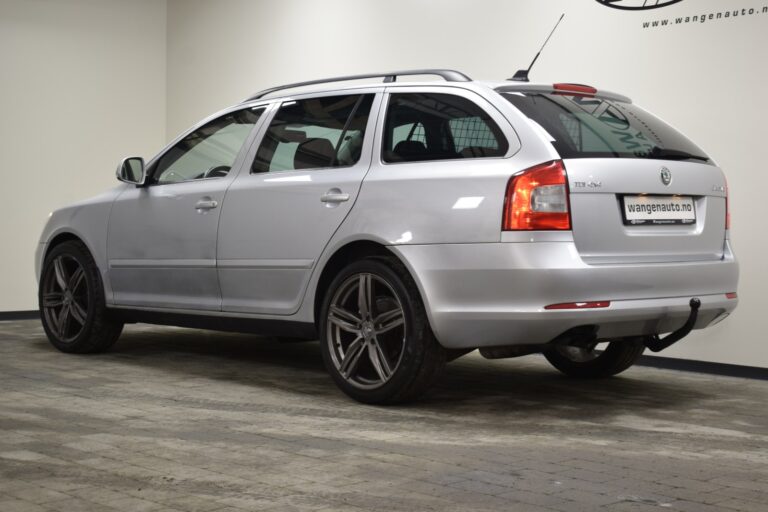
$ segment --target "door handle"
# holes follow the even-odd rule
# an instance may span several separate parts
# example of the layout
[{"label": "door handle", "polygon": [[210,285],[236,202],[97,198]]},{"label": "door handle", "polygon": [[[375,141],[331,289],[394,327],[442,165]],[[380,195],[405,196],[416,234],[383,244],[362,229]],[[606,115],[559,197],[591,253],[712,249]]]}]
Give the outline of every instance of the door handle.
[{"label": "door handle", "polygon": [[216,200],[208,199],[200,199],[195,205],[195,209],[199,211],[202,210],[210,210],[214,209],[218,207],[218,203]]},{"label": "door handle", "polygon": [[347,193],[341,193],[340,191],[336,192],[334,191],[332,192],[330,191],[321,196],[320,200],[324,203],[339,203],[348,201],[350,199],[350,195]]}]

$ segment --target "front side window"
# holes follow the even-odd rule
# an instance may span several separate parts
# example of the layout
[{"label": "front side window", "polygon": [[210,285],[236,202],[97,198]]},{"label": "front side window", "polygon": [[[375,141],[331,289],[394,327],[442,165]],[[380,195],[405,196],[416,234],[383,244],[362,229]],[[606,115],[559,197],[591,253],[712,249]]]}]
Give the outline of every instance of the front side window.
[{"label": "front side window", "polygon": [[270,124],[257,152],[252,168],[254,173],[353,166],[360,158],[367,124],[374,94],[323,97],[284,102]]},{"label": "front side window", "polygon": [[485,111],[473,102],[463,97],[450,94],[422,93],[399,93],[390,95],[385,126],[383,156],[384,162],[402,162],[503,156],[507,152],[508,144],[501,130]]},{"label": "front side window", "polygon": [[189,134],[164,154],[158,161],[153,172],[154,180],[157,185],[208,178],[224,177],[228,174],[240,150],[254,125],[264,111],[266,107],[254,107],[227,114],[209,123]]}]

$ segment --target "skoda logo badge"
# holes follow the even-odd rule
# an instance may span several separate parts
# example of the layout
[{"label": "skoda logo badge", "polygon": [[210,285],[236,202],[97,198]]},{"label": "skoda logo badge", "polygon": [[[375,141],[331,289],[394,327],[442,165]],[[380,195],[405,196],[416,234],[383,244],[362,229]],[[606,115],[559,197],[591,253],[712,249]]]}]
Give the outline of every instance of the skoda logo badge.
[{"label": "skoda logo badge", "polygon": [[666,186],[669,186],[672,181],[672,175],[671,171],[667,168],[662,166],[661,170],[660,175],[662,183]]},{"label": "skoda logo badge", "polygon": [[596,0],[600,3],[608,7],[626,10],[643,10],[659,8],[674,4],[683,0]]}]

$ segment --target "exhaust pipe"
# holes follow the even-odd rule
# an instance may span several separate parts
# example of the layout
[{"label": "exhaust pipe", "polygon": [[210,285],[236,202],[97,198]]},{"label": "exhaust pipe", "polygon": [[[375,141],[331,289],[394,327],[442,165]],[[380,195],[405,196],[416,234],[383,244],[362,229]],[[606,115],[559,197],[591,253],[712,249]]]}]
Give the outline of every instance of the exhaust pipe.
[{"label": "exhaust pipe", "polygon": [[657,335],[652,335],[644,340],[645,346],[653,352],[660,352],[683,338],[689,334],[693,328],[697,320],[698,315],[698,311],[701,305],[700,299],[696,298],[692,298],[689,303],[691,311],[688,318],[683,326],[679,329],[662,338]]}]

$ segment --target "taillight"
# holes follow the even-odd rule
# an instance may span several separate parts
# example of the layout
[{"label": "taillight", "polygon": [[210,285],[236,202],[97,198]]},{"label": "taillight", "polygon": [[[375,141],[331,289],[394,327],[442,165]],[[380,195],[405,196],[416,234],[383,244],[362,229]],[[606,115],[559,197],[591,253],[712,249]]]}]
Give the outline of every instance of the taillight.
[{"label": "taillight", "polygon": [[506,231],[523,230],[571,230],[568,195],[567,176],[563,162],[558,160],[549,162],[533,167],[513,176],[508,182],[505,200],[502,229]]}]

